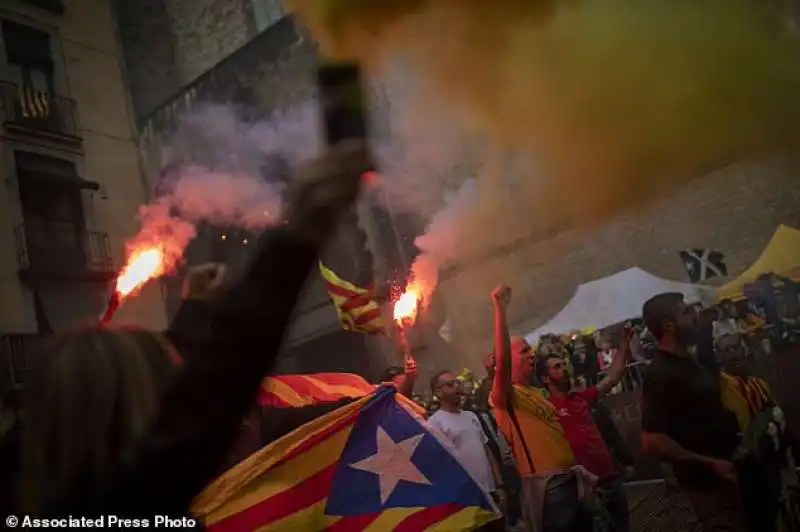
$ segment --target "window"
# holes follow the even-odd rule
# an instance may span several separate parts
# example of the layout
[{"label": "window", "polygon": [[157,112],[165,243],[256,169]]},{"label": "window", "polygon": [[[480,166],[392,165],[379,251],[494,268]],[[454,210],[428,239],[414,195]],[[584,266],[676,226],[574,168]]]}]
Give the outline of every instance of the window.
[{"label": "window", "polygon": [[77,264],[85,262],[85,225],[82,202],[81,189],[86,187],[87,182],[80,179],[73,164],[68,161],[27,152],[15,152],[20,200],[22,210],[28,263],[39,265],[58,265],[67,266],[71,263]]},{"label": "window", "polygon": [[50,35],[45,32],[9,21],[2,21],[2,29],[7,57],[8,69],[10,81],[20,86],[44,92],[53,92],[54,87],[53,76],[53,64]]},{"label": "window", "polygon": [[260,33],[280,20],[287,13],[281,0],[251,0],[252,9],[257,31]]}]

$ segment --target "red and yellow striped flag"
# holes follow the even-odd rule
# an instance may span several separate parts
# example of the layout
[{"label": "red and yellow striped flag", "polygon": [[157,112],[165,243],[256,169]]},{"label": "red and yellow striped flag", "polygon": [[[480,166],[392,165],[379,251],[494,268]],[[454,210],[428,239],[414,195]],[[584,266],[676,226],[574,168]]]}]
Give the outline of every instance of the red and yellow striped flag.
[{"label": "red and yellow striped flag", "polygon": [[420,532],[425,531],[472,531],[499,517],[495,506],[444,444],[429,430],[411,401],[399,394],[390,386],[382,386],[370,395],[308,423],[250,456],[217,479],[193,503],[191,512],[202,519],[210,532],[269,531],[341,532],[374,531]]},{"label": "red and yellow striped flag", "polygon": [[374,295],[372,287],[359,287],[341,278],[320,261],[319,268],[326,285],[327,290],[333,302],[343,328],[349,331],[371,334],[379,334],[385,332],[380,305]]},{"label": "red and yellow striped flag", "polygon": [[332,402],[346,397],[357,398],[370,394],[376,387],[358,375],[346,373],[317,373],[306,375],[288,375],[268,377],[263,381],[258,400],[259,404],[263,406],[286,407],[299,407],[311,405],[321,402]]}]

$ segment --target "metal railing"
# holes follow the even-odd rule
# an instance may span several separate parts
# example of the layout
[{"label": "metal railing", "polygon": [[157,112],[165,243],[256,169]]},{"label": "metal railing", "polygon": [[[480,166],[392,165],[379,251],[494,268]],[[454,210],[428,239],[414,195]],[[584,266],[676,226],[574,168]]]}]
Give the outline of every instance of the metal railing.
[{"label": "metal railing", "polygon": [[28,129],[48,132],[71,137],[80,137],[80,130],[76,102],[72,99],[6,81],[0,81],[0,117],[5,125],[14,125]]},{"label": "metal railing", "polygon": [[20,389],[23,385],[33,366],[34,358],[46,336],[37,334],[8,334],[0,336],[0,396],[4,396],[9,393]]},{"label": "metal railing", "polygon": [[25,271],[34,271],[40,274],[51,274],[74,276],[92,272],[99,273],[113,271],[113,265],[107,233],[95,231],[85,231],[77,224],[69,222],[54,222],[42,225],[23,224],[16,227],[14,231],[19,268]]}]

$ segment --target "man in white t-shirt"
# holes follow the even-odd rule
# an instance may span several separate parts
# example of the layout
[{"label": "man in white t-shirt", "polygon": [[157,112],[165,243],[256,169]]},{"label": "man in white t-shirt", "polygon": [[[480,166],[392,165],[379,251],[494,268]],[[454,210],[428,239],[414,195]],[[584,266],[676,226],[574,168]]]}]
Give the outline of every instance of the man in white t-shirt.
[{"label": "man in white t-shirt", "polygon": [[505,497],[500,466],[496,461],[487,445],[488,439],[475,413],[463,410],[461,406],[462,391],[459,380],[450,371],[439,371],[431,379],[431,391],[439,398],[440,408],[428,420],[429,425],[447,440],[453,449],[457,459],[483,489],[492,495],[501,510],[505,510]]}]

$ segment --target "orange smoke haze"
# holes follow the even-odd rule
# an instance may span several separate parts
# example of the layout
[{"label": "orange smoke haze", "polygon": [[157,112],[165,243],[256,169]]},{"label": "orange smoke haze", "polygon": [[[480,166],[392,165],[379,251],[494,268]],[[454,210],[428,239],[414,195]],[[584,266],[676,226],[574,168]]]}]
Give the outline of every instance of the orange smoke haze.
[{"label": "orange smoke haze", "polygon": [[[293,0],[293,5],[329,54],[363,61],[379,73],[399,56],[411,65],[408,75],[424,82],[431,99],[456,108],[471,130],[501,147],[531,157],[538,170],[524,172],[509,199],[506,171],[481,168],[477,176],[482,196],[464,227],[462,240],[477,247],[502,234],[510,242],[523,236],[520,231],[546,233],[560,227],[592,223],[625,207],[651,199],[682,183],[740,159],[786,149],[800,141],[800,69],[796,68],[799,46],[790,29],[791,13],[781,12],[776,3],[747,0],[640,0],[498,0],[490,3],[482,0]],[[431,119],[420,106],[416,111],[404,109],[421,123]],[[418,179],[441,180],[443,176],[427,174]]]},{"label": "orange smoke haze", "polygon": [[[442,208],[444,192],[457,190],[466,178],[475,177],[475,193],[453,204],[449,214],[416,242],[427,259],[443,269],[455,264],[473,272],[472,280],[455,288],[458,309],[485,304],[486,293],[499,275],[510,281],[526,276],[531,266],[527,258],[517,260],[510,251],[572,228],[593,228],[622,211],[663,195],[691,180],[735,162],[791,150],[800,140],[800,79],[798,38],[792,31],[792,14],[771,1],[731,0],[499,0],[294,0],[290,2],[329,57],[360,60],[377,80],[403,66],[400,76],[415,92],[398,104],[399,83],[387,89],[393,136],[400,132],[407,142],[402,150],[397,173],[381,166],[388,177],[379,184],[393,200],[429,220]],[[481,264],[478,259],[494,249],[505,250],[493,264]],[[476,138],[473,146],[459,137]]]}]

